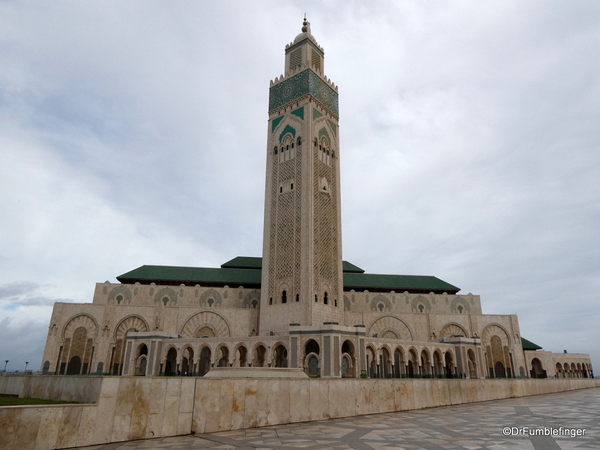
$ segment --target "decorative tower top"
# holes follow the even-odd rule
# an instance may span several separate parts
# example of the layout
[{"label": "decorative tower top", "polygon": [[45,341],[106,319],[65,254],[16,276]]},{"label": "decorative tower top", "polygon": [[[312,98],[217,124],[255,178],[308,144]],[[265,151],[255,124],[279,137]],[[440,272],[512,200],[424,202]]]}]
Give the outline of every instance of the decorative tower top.
[{"label": "decorative tower top", "polygon": [[302,32],[305,33],[309,33],[310,35],[310,23],[306,20],[306,16],[305,14],[302,28]]},{"label": "decorative tower top", "polygon": [[324,51],[310,32],[310,24],[305,18],[303,22],[302,33],[298,34],[292,43],[285,46],[285,63],[283,75],[275,78],[270,84],[269,113],[279,114],[280,109],[306,95],[310,94],[325,107],[331,115],[337,119],[338,115],[338,90],[334,83],[324,75]]}]

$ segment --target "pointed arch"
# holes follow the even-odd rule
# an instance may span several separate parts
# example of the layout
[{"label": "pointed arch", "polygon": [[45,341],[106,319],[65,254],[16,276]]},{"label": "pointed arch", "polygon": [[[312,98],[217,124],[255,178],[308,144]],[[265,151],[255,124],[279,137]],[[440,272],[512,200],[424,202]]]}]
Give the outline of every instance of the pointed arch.
[{"label": "pointed arch", "polygon": [[135,315],[131,315],[122,319],[118,324],[114,331],[114,344],[111,348],[111,353],[107,357],[107,361],[111,361],[108,366],[108,371],[114,375],[120,375],[122,371],[125,351],[125,344],[128,331],[143,332],[150,330],[147,323],[142,317]]},{"label": "pointed arch", "polygon": [[123,339],[127,333],[129,331],[133,329],[137,332],[144,332],[149,330],[148,323],[141,317],[137,315],[129,315],[122,319],[119,323],[115,329],[114,334],[114,339]]},{"label": "pointed arch", "polygon": [[413,334],[408,325],[402,319],[390,315],[381,317],[372,324],[368,332],[369,337],[377,334],[380,338],[388,333],[390,338],[394,338],[400,340],[413,340]]},{"label": "pointed arch", "polygon": [[294,139],[296,135],[296,130],[292,126],[287,123],[286,123],[284,128],[279,135],[279,143],[281,143],[286,134],[291,134]]},{"label": "pointed arch", "polygon": [[192,337],[196,337],[196,332],[205,327],[206,327],[214,331],[215,336],[222,337],[231,337],[230,327],[226,319],[216,312],[210,311],[205,311],[194,314],[185,321],[180,333],[185,337],[189,338]]},{"label": "pointed arch", "polygon": [[325,127],[322,127],[318,132],[318,140],[320,141],[324,138],[326,141],[328,146],[332,146],[333,143],[331,138]]},{"label": "pointed arch", "polygon": [[450,322],[452,323],[448,323],[441,329],[439,337],[441,338],[460,337],[468,337],[467,332],[464,327],[455,322]]},{"label": "pointed arch", "polygon": [[482,345],[488,344],[494,335],[499,336],[503,345],[510,346],[511,342],[510,335],[506,329],[498,323],[493,323],[486,326],[483,331],[481,337]]},{"label": "pointed arch", "polygon": [[84,327],[87,331],[89,337],[95,340],[97,336],[99,327],[97,322],[95,318],[88,314],[77,314],[79,315],[72,316],[63,328],[62,335],[62,340],[68,337],[72,337],[73,333],[77,328]]}]

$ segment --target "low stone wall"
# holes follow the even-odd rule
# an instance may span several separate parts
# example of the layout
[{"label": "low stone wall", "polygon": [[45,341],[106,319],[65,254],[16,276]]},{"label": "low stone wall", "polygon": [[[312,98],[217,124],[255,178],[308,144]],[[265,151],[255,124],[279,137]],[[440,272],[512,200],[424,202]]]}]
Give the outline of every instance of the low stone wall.
[{"label": "low stone wall", "polygon": [[193,433],[203,433],[299,422],[426,408],[559,392],[600,386],[600,379],[535,380],[531,379],[463,380],[439,379],[342,379],[270,380],[224,379],[220,380],[198,379],[194,404]]},{"label": "low stone wall", "polygon": [[[189,378],[104,377],[100,378],[101,388],[94,404],[9,407],[0,408],[0,449],[5,450],[13,449],[24,450],[30,449],[41,450],[74,447],[147,438],[183,435],[191,433],[192,417],[196,379]],[[87,378],[69,376],[53,377],[32,377],[31,381],[37,386],[29,386],[32,392],[44,390],[45,378],[64,379],[64,383],[78,385],[78,378]],[[79,387],[85,384],[80,382]]]},{"label": "low stone wall", "polygon": [[8,450],[16,449],[21,450],[37,449],[44,450],[73,447],[87,445],[91,442],[100,442],[94,440],[94,428],[98,409],[96,405],[47,405],[45,406],[8,407],[0,408],[0,448]]},{"label": "low stone wall", "polygon": [[[262,426],[423,408],[549,393],[600,386],[600,379],[515,380],[329,379],[290,380],[286,379],[211,379],[180,377],[82,377],[65,376],[33,377],[22,383],[22,392],[67,392],[69,384],[81,395],[87,379],[100,385],[95,404],[10,407],[0,408],[0,449],[47,450],[148,438],[230,430]],[[13,390],[15,382],[5,384]]]},{"label": "low stone wall", "polygon": [[16,395],[18,396],[23,385],[23,380],[25,377],[25,375],[9,375],[3,374],[0,377],[0,394],[11,395]]},{"label": "low stone wall", "polygon": [[52,376],[28,375],[26,376],[6,376],[0,377],[0,394],[16,395],[22,398],[32,398],[83,403],[96,403],[99,397],[102,384],[103,384],[103,377],[97,376]]}]

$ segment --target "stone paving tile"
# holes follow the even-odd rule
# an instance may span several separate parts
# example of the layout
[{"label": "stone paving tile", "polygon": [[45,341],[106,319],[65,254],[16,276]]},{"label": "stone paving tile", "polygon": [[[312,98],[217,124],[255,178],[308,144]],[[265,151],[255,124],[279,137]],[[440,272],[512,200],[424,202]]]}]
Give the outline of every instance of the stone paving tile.
[{"label": "stone paving tile", "polygon": [[[267,427],[197,435],[124,442],[81,448],[81,450],[141,450],[162,449],[185,450],[284,450],[295,449],[318,450],[558,450],[575,450],[600,449],[600,388],[562,393],[411,411]],[[503,436],[502,427],[559,428],[585,428],[585,435],[572,438],[567,436]]]}]

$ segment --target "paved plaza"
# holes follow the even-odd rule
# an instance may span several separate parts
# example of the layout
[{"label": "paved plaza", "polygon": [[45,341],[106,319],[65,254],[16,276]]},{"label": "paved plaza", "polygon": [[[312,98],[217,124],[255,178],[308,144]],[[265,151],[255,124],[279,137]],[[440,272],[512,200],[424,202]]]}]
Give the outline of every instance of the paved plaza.
[{"label": "paved plaza", "polygon": [[86,450],[138,450],[161,449],[186,450],[217,449],[225,450],[280,449],[340,450],[345,449],[368,450],[390,450],[394,449],[425,450],[531,449],[540,450],[600,449],[600,388],[596,388],[562,393],[437,408],[346,418],[197,435],[116,443],[82,448]]}]

